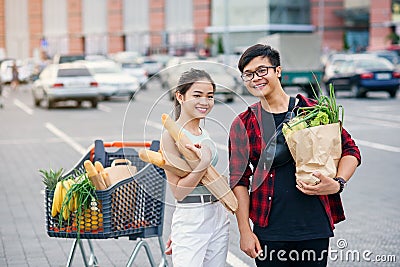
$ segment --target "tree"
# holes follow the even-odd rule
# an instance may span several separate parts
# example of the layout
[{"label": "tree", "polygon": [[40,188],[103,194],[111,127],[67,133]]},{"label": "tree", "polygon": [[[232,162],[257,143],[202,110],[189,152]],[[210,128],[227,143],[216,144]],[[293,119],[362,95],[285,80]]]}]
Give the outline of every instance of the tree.
[{"label": "tree", "polygon": [[220,54],[224,54],[224,50],[223,39],[220,35],[218,38],[217,49],[217,53]]}]

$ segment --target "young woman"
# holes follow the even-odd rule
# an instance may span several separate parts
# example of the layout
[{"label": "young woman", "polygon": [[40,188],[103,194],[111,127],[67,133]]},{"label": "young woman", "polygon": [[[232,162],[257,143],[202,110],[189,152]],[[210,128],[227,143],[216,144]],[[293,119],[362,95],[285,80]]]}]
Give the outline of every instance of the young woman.
[{"label": "young woman", "polygon": [[[195,152],[200,160],[198,166],[193,169],[191,173],[184,177],[180,177],[173,173],[166,171],[167,178],[172,192],[176,200],[176,208],[174,212],[171,226],[172,254],[173,267],[197,266],[212,267],[225,266],[229,237],[229,222],[226,209],[200,182],[210,164],[215,166],[218,159],[216,147],[206,130],[200,127],[200,122],[212,110],[214,103],[215,84],[207,72],[193,68],[181,75],[175,94],[176,121],[182,128],[183,133],[192,141],[193,145],[188,145],[187,148]],[[174,141],[167,131],[162,135],[161,144],[164,155],[171,154],[182,157],[177,148]]]}]

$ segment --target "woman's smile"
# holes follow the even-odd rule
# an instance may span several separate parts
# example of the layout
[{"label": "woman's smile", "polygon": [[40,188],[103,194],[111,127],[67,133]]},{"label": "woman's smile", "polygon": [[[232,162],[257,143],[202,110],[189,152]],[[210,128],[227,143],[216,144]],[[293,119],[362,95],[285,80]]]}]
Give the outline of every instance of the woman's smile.
[{"label": "woman's smile", "polygon": [[202,113],[206,113],[208,110],[208,108],[202,107],[196,107],[197,110]]}]

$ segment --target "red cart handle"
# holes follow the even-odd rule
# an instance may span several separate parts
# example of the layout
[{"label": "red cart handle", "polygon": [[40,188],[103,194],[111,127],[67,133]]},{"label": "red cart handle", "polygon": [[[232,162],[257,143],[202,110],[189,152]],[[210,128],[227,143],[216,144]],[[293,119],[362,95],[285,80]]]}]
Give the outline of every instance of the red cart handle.
[{"label": "red cart handle", "polygon": [[[119,148],[128,147],[145,147],[147,148],[151,146],[151,142],[145,141],[141,142],[139,141],[125,142],[119,141],[115,141],[113,142],[104,142],[104,147],[115,147]],[[93,145],[90,150],[90,160],[93,161],[94,156],[95,148]]]}]

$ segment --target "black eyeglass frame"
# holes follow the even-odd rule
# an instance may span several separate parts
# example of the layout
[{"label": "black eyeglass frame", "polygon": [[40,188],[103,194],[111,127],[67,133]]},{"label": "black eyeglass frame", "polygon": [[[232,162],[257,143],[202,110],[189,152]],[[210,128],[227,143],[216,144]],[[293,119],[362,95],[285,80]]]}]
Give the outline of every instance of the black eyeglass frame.
[{"label": "black eyeglass frame", "polygon": [[[276,66],[260,66],[256,71],[252,72],[246,72],[241,74],[241,78],[244,82],[248,82],[252,80],[253,79],[255,74],[259,77],[262,77],[268,75],[269,71],[267,71],[271,68],[275,69],[278,67]],[[265,74],[263,75],[259,75],[258,71],[262,69],[266,69],[267,70]],[[252,77],[248,79],[245,79],[243,75],[247,74],[245,75],[251,74],[252,76]]]}]

